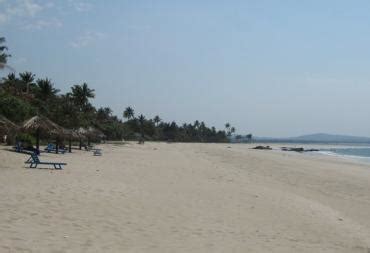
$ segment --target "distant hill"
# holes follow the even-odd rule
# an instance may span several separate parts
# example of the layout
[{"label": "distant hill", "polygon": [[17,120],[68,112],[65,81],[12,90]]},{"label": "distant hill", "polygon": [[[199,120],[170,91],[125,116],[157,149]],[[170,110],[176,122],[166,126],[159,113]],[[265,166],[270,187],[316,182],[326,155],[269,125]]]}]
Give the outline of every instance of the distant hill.
[{"label": "distant hill", "polygon": [[363,137],[344,135],[339,135],[320,133],[315,133],[317,134],[301,135],[303,136],[284,138],[278,138],[260,137],[256,137],[255,136],[254,141],[261,142],[281,142],[304,143],[370,143],[370,138],[368,137]]}]

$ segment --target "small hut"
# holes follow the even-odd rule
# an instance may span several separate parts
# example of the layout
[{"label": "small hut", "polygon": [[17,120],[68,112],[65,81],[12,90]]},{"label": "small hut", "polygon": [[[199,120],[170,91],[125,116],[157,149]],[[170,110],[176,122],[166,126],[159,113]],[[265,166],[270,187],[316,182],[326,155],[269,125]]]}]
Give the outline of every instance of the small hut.
[{"label": "small hut", "polygon": [[23,125],[22,129],[27,132],[34,133],[36,136],[36,147],[38,154],[40,153],[39,144],[40,136],[43,135],[62,135],[63,133],[63,128],[44,116],[35,116],[30,119],[26,121]]}]

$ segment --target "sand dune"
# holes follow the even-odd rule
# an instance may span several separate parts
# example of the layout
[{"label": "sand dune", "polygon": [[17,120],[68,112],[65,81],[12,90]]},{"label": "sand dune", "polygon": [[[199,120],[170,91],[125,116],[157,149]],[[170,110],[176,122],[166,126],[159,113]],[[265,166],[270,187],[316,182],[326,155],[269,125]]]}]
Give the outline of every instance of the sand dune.
[{"label": "sand dune", "polygon": [[42,160],[55,160],[69,163],[63,171],[45,169],[26,169],[24,162],[26,155],[0,150],[0,252],[285,252],[370,252],[370,167],[338,159],[272,151],[251,150],[248,145],[212,144],[181,144],[147,143],[143,145],[131,143],[124,145],[102,145],[103,157],[94,157],[91,152],[79,151],[66,155],[42,154]]}]

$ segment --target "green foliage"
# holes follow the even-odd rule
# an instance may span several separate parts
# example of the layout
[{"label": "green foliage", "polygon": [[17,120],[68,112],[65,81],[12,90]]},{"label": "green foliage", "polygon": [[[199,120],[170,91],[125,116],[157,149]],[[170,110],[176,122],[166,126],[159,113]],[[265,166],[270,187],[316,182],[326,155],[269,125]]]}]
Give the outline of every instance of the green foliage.
[{"label": "green foliage", "polygon": [[127,107],[123,113],[123,117],[129,120],[134,118],[135,114],[134,115],[134,111],[131,107]]},{"label": "green foliage", "polygon": [[89,111],[90,108],[91,110],[91,105],[89,102],[89,98],[94,98],[95,96],[94,90],[89,88],[86,82],[81,85],[75,85],[72,87],[71,88],[71,97],[72,97],[74,101],[76,106],[78,106],[78,107],[81,112],[85,112]]},{"label": "green foliage", "polygon": [[19,123],[30,117],[34,116],[36,113],[36,109],[32,106],[26,101],[12,95],[5,93],[0,93],[0,114],[4,115],[6,117],[10,120],[14,122]]},{"label": "green foliage", "polygon": [[60,91],[58,89],[54,88],[54,85],[50,79],[46,78],[44,79],[38,79],[36,82],[37,86],[36,87],[35,93],[36,97],[37,98],[41,100],[46,102],[51,99],[55,98],[56,94]]},{"label": "green foliage", "polygon": [[88,127],[92,126],[100,130],[111,140],[119,140],[123,138],[131,140],[142,139],[164,141],[195,142],[228,142],[228,137],[236,130],[227,123],[227,131],[216,131],[215,127],[209,128],[204,122],[196,121],[192,124],[184,124],[180,127],[174,122],[163,122],[159,116],[156,116],[152,119],[148,119],[142,114],[137,118],[135,118],[134,110],[130,107],[126,108],[123,114],[127,121],[123,123],[122,121],[112,114],[112,110],[108,107],[104,107],[97,109],[90,103],[89,99],[95,96],[92,90],[86,84],[73,86],[70,93],[58,95],[59,90],[55,88],[49,78],[39,79],[33,84],[34,76],[31,72],[25,72],[20,74],[20,78],[12,74],[3,81],[8,85],[0,95],[0,113],[14,122],[21,122],[39,113],[49,118],[58,124],[69,129],[76,129],[80,127]]},{"label": "green foliage", "polygon": [[23,147],[27,148],[28,147],[34,147],[32,146],[36,143],[36,139],[31,135],[26,133],[21,133],[19,134],[18,134],[16,138],[18,142],[19,141],[22,142]]},{"label": "green foliage", "polygon": [[7,54],[6,52],[8,48],[5,46],[1,44],[5,43],[5,39],[4,37],[0,37],[0,68],[4,66],[2,65],[7,63],[7,58],[11,56],[12,55]]}]

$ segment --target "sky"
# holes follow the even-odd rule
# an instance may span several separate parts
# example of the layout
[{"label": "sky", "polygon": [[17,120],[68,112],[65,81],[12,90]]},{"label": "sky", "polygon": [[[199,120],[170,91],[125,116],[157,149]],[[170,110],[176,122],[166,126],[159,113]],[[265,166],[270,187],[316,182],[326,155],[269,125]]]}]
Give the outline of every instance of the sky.
[{"label": "sky", "polygon": [[[98,107],[109,106],[120,118],[125,107],[132,106],[137,114],[141,113],[150,118],[156,115],[167,121],[174,120],[180,124],[200,120],[219,129],[223,129],[226,122],[234,126],[239,134],[251,133],[258,136],[283,137],[322,132],[326,133],[370,136],[370,1],[312,0],[293,1],[241,0],[201,0],[94,0],[0,0],[0,37],[6,37],[6,43],[12,56],[8,62],[17,72],[31,71],[41,78],[49,77],[62,92],[68,91],[72,85],[85,82],[97,92],[93,104]],[[2,71],[0,77],[8,74]]]}]

